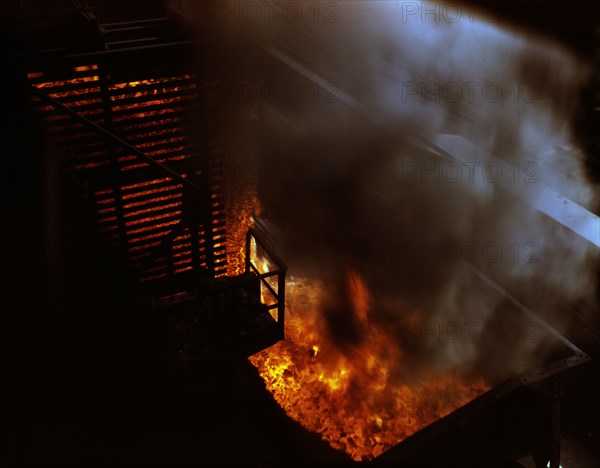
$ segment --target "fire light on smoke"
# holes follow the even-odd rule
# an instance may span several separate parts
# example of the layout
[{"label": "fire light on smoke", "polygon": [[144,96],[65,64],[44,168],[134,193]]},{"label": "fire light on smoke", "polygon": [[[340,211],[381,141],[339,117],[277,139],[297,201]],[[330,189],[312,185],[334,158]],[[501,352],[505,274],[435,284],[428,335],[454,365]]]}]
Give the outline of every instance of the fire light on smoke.
[{"label": "fire light on smoke", "polygon": [[[477,341],[411,348],[389,325],[410,317],[425,325],[434,321],[489,324],[503,317],[505,299],[474,279],[463,263],[430,257],[399,258],[402,243],[441,245],[452,243],[538,246],[546,254],[541,262],[513,262],[508,254],[496,263],[473,262],[511,294],[549,316],[558,317],[576,301],[591,303],[595,251],[561,214],[540,207],[551,192],[574,198],[582,207],[591,208],[593,199],[579,152],[575,148],[572,121],[581,89],[590,69],[556,43],[519,32],[488,17],[436,18],[427,12],[449,12],[441,2],[346,2],[336,2],[335,22],[317,22],[311,14],[292,24],[284,21],[244,23],[239,29],[225,23],[222,33],[264,45],[272,67],[246,60],[261,81],[288,75],[332,91],[332,100],[292,102],[274,99],[259,108],[262,138],[258,164],[275,162],[285,169],[276,178],[263,173],[257,184],[265,216],[284,233],[279,241],[304,253],[297,260],[297,276],[288,277],[286,289],[286,340],[250,358],[270,391],[289,416],[356,460],[370,459],[487,390],[485,381],[459,372],[474,369],[494,381],[526,370],[544,343],[518,342],[502,349],[502,360],[490,359],[499,353]],[[474,177],[409,177],[399,169],[408,164],[426,170],[439,164],[480,165],[493,160],[517,169],[517,177],[503,184],[491,182],[479,173]],[[337,342],[335,325],[351,323],[361,336]],[[540,169],[536,184],[523,185],[525,167]],[[334,262],[310,259],[310,250],[328,253]],[[327,309],[336,296],[339,314],[332,321]],[[344,277],[338,290],[324,281]],[[581,209],[590,225],[598,219]],[[337,170],[324,171],[324,160]]]},{"label": "fire light on smoke", "polygon": [[402,348],[381,325],[370,319],[370,293],[358,272],[348,270],[346,288],[351,300],[348,317],[357,319],[365,331],[365,340],[343,353],[327,333],[320,311],[325,289],[324,284],[313,279],[289,278],[286,288],[287,299],[286,340],[251,357],[250,361],[256,366],[268,389],[285,412],[307,429],[317,433],[334,448],[345,452],[357,461],[372,459],[424,427],[458,408],[487,390],[486,382],[456,374],[431,372],[424,378],[417,381],[402,380],[395,372],[402,366]]}]

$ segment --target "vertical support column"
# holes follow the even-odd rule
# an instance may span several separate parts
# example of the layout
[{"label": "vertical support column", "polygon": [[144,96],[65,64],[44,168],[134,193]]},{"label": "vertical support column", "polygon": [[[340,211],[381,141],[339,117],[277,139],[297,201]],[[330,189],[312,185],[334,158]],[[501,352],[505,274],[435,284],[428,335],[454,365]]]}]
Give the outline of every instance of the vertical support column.
[{"label": "vertical support column", "polygon": [[280,336],[281,339],[284,339],[285,335],[285,284],[286,270],[278,274],[278,291],[277,289],[278,297],[278,324]]},{"label": "vertical support column", "polygon": [[[107,149],[110,159],[111,174],[112,173],[115,214],[117,221],[119,240],[119,245],[118,250],[123,258],[118,260],[123,262],[123,264],[129,266],[129,260],[127,248],[127,238],[126,229],[123,211],[123,203],[121,185],[122,187],[122,177],[118,161],[117,146],[111,141],[107,143]],[[104,123],[104,128],[111,132],[114,132],[112,117],[112,106],[109,89],[108,78],[104,65],[100,63],[98,71],[102,100]],[[103,138],[99,134],[98,138]]]},{"label": "vertical support column", "polygon": [[560,468],[561,440],[561,403],[564,396],[566,385],[564,373],[557,373],[547,380],[542,380],[541,385],[537,389],[544,401],[544,410],[547,416],[544,420],[545,429],[538,446],[533,451],[532,455],[537,468]]},{"label": "vertical support column", "polygon": [[250,271],[251,253],[251,235],[252,237],[251,231],[246,232],[245,251],[245,272],[247,275]]},{"label": "vertical support column", "polygon": [[561,438],[561,426],[560,422],[561,416],[561,402],[560,398],[555,397],[552,402],[551,427],[550,468],[559,468],[560,464]]},{"label": "vertical support column", "polygon": [[[215,166],[219,167],[223,163],[215,158],[210,146],[211,133],[210,129],[212,122],[209,116],[209,99],[207,95],[206,83],[208,82],[207,59],[203,56],[201,60],[201,64],[196,73],[194,80],[197,89],[196,102],[197,107],[194,132],[196,136],[191,146],[194,160],[194,182],[202,187],[204,193],[194,193],[193,195],[196,199],[195,205],[200,205],[200,197],[204,198],[201,202],[206,204],[206,212],[203,217],[201,225],[197,222],[191,225],[192,240],[194,247],[194,255],[199,256],[200,238],[204,240],[204,251],[206,268],[210,277],[214,278],[216,274],[215,267],[215,238],[214,226],[217,219],[214,214],[214,209],[212,205],[212,194],[222,194],[223,189],[214,192],[214,183],[212,179]],[[196,231],[203,229],[204,235],[200,237]],[[189,192],[187,199],[191,199]],[[186,194],[184,189],[184,199]]]},{"label": "vertical support column", "polygon": [[172,242],[166,243],[165,248],[165,254],[166,258],[165,262],[167,267],[168,276],[172,278],[175,273],[175,269],[174,261],[175,263],[174,253],[173,249],[174,239],[176,235],[174,230],[178,227],[176,225],[170,234],[164,239],[169,238]]},{"label": "vertical support column", "polygon": [[192,262],[193,270],[198,276],[201,272],[200,261],[200,254],[201,246],[199,232],[200,227],[195,223],[190,223],[190,242],[192,253]]}]

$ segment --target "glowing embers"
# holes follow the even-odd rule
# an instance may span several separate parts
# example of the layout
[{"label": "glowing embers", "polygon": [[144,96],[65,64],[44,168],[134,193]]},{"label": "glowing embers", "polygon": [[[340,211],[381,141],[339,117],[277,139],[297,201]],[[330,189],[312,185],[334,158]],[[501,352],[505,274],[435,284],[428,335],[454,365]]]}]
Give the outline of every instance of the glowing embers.
[{"label": "glowing embers", "polygon": [[[183,202],[180,184],[167,177],[122,186],[119,195],[122,204],[120,214],[123,221],[119,221],[114,191],[110,189],[95,192],[101,230],[110,238],[118,239],[120,228],[126,239],[129,262],[132,267],[142,269],[144,273],[141,280],[146,281],[165,277],[169,272],[180,273],[191,270],[194,266],[194,258],[198,258],[200,267],[206,267],[206,257],[203,246],[205,231],[199,229],[193,237],[188,229],[182,229],[182,234],[173,237],[169,242],[168,246],[163,243],[172,229],[179,227]],[[162,246],[161,254],[157,257],[151,257]],[[150,257],[152,262],[146,262]]]},{"label": "glowing embers", "polygon": [[168,77],[112,84],[108,89],[111,95],[112,107],[116,121],[127,120],[133,117],[138,118],[167,115],[181,112],[185,102],[196,98],[196,85],[192,81],[190,76],[186,75],[181,77]]},{"label": "glowing embers", "polygon": [[169,178],[162,178],[125,186],[122,187],[124,225],[127,230],[129,244],[135,242],[139,234],[159,230],[176,225],[179,221],[181,214],[181,207],[182,203],[180,194],[181,184],[175,183]]},{"label": "glowing embers", "polygon": [[[32,82],[33,86],[44,91],[51,97],[58,100],[66,106],[87,117],[100,115],[103,112],[102,107],[102,100],[100,84],[100,79],[97,73],[97,65],[74,67],[75,75],[67,79],[58,79],[52,80],[44,79],[45,74],[42,72],[34,72],[27,75]],[[40,104],[39,109],[47,114],[45,118],[49,121],[61,121],[69,122],[68,118],[60,113],[56,114],[55,110],[52,106],[44,104]],[[64,130],[64,128],[54,128],[55,131],[60,130]]]},{"label": "glowing embers", "polygon": [[330,336],[319,311],[324,298],[325,285],[315,280],[291,278],[286,282],[286,340],[251,357],[250,361],[256,366],[268,389],[285,412],[307,429],[317,433],[334,448],[346,452],[355,460],[373,459],[402,440],[475,398],[488,389],[482,380],[474,380],[455,374],[440,374],[433,371],[415,381],[409,380],[401,374],[403,355],[402,348],[391,337],[382,325],[369,321],[369,311],[371,300],[369,292],[359,273],[348,271],[346,287],[351,299],[347,319],[356,321],[364,330],[364,339],[352,346],[341,349]]},{"label": "glowing embers", "polygon": [[[191,157],[187,149],[182,129],[181,119],[185,111],[188,101],[194,99],[196,86],[188,75],[178,77],[166,77],[112,84],[109,89],[112,117],[116,129],[119,133],[127,136],[127,141],[148,156],[163,164],[172,164],[182,168]],[[146,168],[149,164],[131,155],[126,155],[119,158],[121,165],[121,171],[127,172]]]},{"label": "glowing embers", "polygon": [[245,246],[246,234],[253,224],[252,217],[253,212],[257,204],[256,188],[253,186],[246,186],[234,196],[229,197],[225,214],[226,219],[227,255],[227,276],[235,276],[244,273],[245,269]]}]

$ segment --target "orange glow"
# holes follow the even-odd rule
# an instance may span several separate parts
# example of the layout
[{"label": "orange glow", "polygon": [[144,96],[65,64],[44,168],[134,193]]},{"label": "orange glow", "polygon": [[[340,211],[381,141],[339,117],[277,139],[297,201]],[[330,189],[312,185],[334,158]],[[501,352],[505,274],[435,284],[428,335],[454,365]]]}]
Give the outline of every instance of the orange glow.
[{"label": "orange glow", "polygon": [[167,178],[155,179],[138,183],[129,185],[126,185],[122,186],[122,190],[127,190],[144,187],[151,185],[157,184],[170,181],[172,179],[169,177],[165,177]]},{"label": "orange glow", "polygon": [[[172,208],[176,208],[181,206],[183,202],[175,202],[177,203],[164,204],[157,208],[156,207],[148,208],[136,211],[127,212],[124,216],[125,218],[138,216],[144,214],[152,213],[160,210],[164,210]],[[136,223],[131,223],[134,224]]]},{"label": "orange glow", "polygon": [[139,237],[131,238],[128,239],[128,243],[133,243],[147,240],[154,239],[162,237],[166,235],[170,232],[169,230],[165,230],[163,231],[157,232],[150,234],[144,235]]},{"label": "orange glow", "polygon": [[245,270],[245,248],[246,234],[253,224],[252,217],[253,210],[256,205],[256,194],[255,187],[246,187],[244,191],[238,195],[235,199],[229,199],[225,210],[227,228],[226,232],[227,258],[227,276],[233,276],[243,274]]},{"label": "orange glow", "polygon": [[256,366],[268,389],[285,412],[307,429],[317,433],[334,448],[346,452],[355,460],[371,460],[414,433],[465,404],[488,389],[483,380],[467,378],[456,373],[440,373],[433,370],[423,377],[408,380],[401,372],[403,358],[401,349],[383,325],[371,320],[369,315],[372,299],[365,283],[357,272],[350,270],[347,274],[347,290],[351,304],[347,319],[356,319],[365,333],[362,341],[343,351],[334,342],[319,311],[324,297],[325,285],[315,280],[289,277],[286,287],[286,339],[250,358],[251,363]]},{"label": "orange glow", "polygon": [[85,71],[94,70],[98,69],[98,66],[94,64],[93,65],[83,66],[74,67],[74,71],[77,72],[81,72]]},{"label": "orange glow", "polygon": [[172,200],[177,199],[183,196],[180,194],[173,194],[171,195],[167,195],[159,197],[152,198],[137,202],[129,203],[122,205],[125,210],[136,207],[158,202]]},{"label": "orange glow", "polygon": [[185,75],[178,77],[152,79],[120,83],[113,84],[110,89],[125,89],[130,87],[134,87],[142,85],[149,85],[157,83],[167,83],[176,81],[180,81],[183,79],[187,80],[191,78],[191,75]]},{"label": "orange glow", "polygon": [[[181,168],[192,156],[187,148],[181,120],[186,114],[187,105],[195,101],[197,85],[191,75],[172,76],[124,82],[114,82],[109,74],[104,81],[97,65],[83,65],[72,68],[76,75],[66,80],[48,80],[40,71],[28,75],[36,87],[43,90],[80,114],[89,117],[103,125],[108,117],[115,132],[159,163],[176,163]],[[104,217],[101,228],[107,237],[116,238],[120,222],[124,225],[130,260],[141,258],[146,250],[158,245],[157,240],[165,235],[180,222],[182,202],[181,184],[171,178],[159,178],[121,186],[115,193],[111,190],[96,192],[96,207]],[[211,236],[216,249],[226,252],[226,258],[220,258],[214,263],[217,276],[240,274],[244,272],[244,255],[245,235],[251,224],[252,201],[255,197],[254,189],[247,190],[235,201],[223,199],[221,181],[215,173],[210,185],[213,217],[208,234],[204,232],[199,235],[198,246],[206,245],[205,235]],[[39,109],[49,114],[45,117],[54,122],[53,128],[60,130],[61,138],[78,140],[82,138],[80,134],[70,135],[70,120],[50,106],[40,102]],[[77,169],[91,169],[112,163],[107,151],[104,147],[87,151],[75,165]],[[120,152],[115,158],[119,171],[125,175],[139,173],[150,165],[128,152]],[[175,254],[177,272],[187,271],[194,255],[199,255],[198,249],[188,249]],[[147,269],[145,280],[162,277],[162,272],[157,276],[154,269]],[[123,203],[123,213],[117,218],[114,203]],[[176,237],[173,248],[178,249],[177,242],[190,235]],[[185,178],[190,174],[178,172]],[[105,91],[109,101],[103,100]],[[200,264],[206,266],[206,260]]]},{"label": "orange glow", "polygon": [[179,223],[179,220],[172,220],[174,221],[165,222],[137,229],[132,230],[128,230],[127,233],[128,235],[132,235],[141,233],[167,227],[171,227]]},{"label": "orange glow", "polygon": [[127,200],[138,197],[147,195],[163,193],[169,191],[175,190],[181,188],[181,184],[166,186],[157,189],[147,190],[141,192],[137,192],[129,194],[123,195],[123,200]]}]

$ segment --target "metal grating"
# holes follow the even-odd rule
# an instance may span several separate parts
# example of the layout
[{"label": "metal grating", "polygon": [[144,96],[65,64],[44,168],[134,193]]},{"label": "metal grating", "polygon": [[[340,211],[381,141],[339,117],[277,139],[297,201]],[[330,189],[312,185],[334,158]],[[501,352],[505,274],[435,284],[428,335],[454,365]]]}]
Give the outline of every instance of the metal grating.
[{"label": "metal grating", "polygon": [[174,72],[137,78],[124,80],[96,63],[67,68],[32,72],[27,75],[31,84],[65,106],[115,134],[143,153],[185,178],[207,189],[189,196],[196,198],[193,203],[183,202],[187,195],[182,183],[101,136],[95,131],[75,121],[63,111],[40,101],[39,108],[54,139],[68,150],[70,165],[88,188],[89,208],[95,216],[109,255],[136,272],[140,282],[147,282],[186,272],[193,272],[207,276],[222,276],[226,273],[225,222],[221,181],[221,161],[217,154],[209,154],[210,141],[191,141],[187,131],[193,123],[202,103],[199,86],[193,75]]}]

